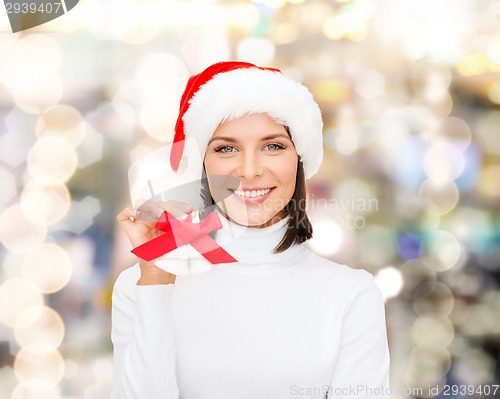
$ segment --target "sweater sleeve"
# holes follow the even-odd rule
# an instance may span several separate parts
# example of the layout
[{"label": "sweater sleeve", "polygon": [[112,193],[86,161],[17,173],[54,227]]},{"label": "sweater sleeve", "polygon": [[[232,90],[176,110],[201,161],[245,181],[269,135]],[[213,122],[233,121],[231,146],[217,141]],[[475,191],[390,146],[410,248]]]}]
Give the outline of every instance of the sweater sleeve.
[{"label": "sweater sleeve", "polygon": [[358,399],[386,399],[390,398],[389,373],[390,360],[388,348],[384,304],[381,294],[372,275],[363,270],[359,273],[360,280],[349,307],[344,315],[341,338],[341,343],[334,371],[329,388],[328,398],[338,397]]},{"label": "sweater sleeve", "polygon": [[171,328],[171,302],[174,284],[162,285],[141,286],[135,285],[140,276],[139,266],[135,265],[120,274],[113,288],[112,301],[112,330],[111,337],[114,349],[113,357],[114,371],[111,399],[178,399],[179,395],[175,371],[175,350],[173,336]]}]

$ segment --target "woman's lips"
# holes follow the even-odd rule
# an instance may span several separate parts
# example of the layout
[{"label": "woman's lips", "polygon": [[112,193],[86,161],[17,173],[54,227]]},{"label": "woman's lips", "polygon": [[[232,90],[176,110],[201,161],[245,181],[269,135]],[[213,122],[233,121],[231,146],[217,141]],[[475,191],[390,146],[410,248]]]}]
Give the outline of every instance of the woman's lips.
[{"label": "woman's lips", "polygon": [[[259,196],[253,197],[251,197],[241,196],[235,193],[235,190],[229,190],[232,192],[232,196],[233,196],[239,201],[248,204],[256,204],[264,202],[273,191],[275,187],[271,187],[267,193]],[[258,190],[241,190],[246,192],[256,191]]]}]

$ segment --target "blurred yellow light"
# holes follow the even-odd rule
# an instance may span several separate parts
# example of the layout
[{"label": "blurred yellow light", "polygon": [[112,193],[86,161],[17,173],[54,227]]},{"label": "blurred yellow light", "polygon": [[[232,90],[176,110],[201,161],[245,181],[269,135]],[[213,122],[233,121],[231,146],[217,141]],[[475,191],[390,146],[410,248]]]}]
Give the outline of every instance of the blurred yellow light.
[{"label": "blurred yellow light", "polygon": [[490,62],[497,65],[500,64],[500,35],[497,35],[493,38],[492,39],[488,49],[488,57]]},{"label": "blurred yellow light", "polygon": [[28,155],[27,165],[29,172],[33,178],[45,184],[56,184],[65,182],[71,177],[75,170],[77,165],[77,158],[75,150],[68,141],[57,136],[48,136],[39,138],[32,147]]},{"label": "blurred yellow light", "polygon": [[496,104],[500,104],[500,83],[492,83],[488,90],[488,97],[492,102]]},{"label": "blurred yellow light", "polygon": [[64,249],[58,245],[46,243],[35,248],[32,252],[28,253],[22,263],[22,267],[23,275],[26,280],[30,281],[43,293],[53,293],[63,288],[68,282],[71,276],[72,266],[70,257]]},{"label": "blurred yellow light", "polygon": [[427,178],[420,186],[418,190],[418,196],[431,201],[435,204],[440,214],[444,214],[450,212],[457,204],[460,196],[459,189],[453,181],[451,182],[441,184],[437,184],[433,181]]},{"label": "blurred yellow light", "polygon": [[424,169],[430,181],[431,181],[436,185],[443,185],[452,181],[458,177],[464,169],[465,161],[463,154],[459,148],[453,144],[442,141],[431,146],[427,151],[424,157]]},{"label": "blurred yellow light", "polygon": [[332,79],[321,79],[315,81],[311,86],[311,90],[314,94],[318,101],[321,101],[331,103],[339,103],[348,99],[351,95],[351,86],[346,82],[340,80]]},{"label": "blurred yellow light", "polygon": [[341,227],[335,221],[327,220],[321,220],[314,223],[314,237],[307,242],[313,251],[323,256],[328,256],[337,252],[343,241],[343,233]]},{"label": "blurred yellow light", "polygon": [[38,225],[27,218],[19,204],[15,204],[4,210],[0,217],[0,242],[10,251],[18,253],[28,252],[40,244],[46,237],[47,230],[46,226]]},{"label": "blurred yellow light", "polygon": [[269,37],[275,45],[279,45],[291,43],[297,39],[300,35],[300,30],[296,24],[288,23],[280,23],[278,24],[274,24],[270,29],[269,33]]},{"label": "blurred yellow light", "polygon": [[140,118],[141,124],[148,135],[157,140],[163,142],[167,142],[173,139],[175,125],[178,115],[178,97],[172,95],[164,94],[162,95],[152,96],[144,104],[140,113]]},{"label": "blurred yellow light", "polygon": [[472,53],[464,56],[458,63],[456,67],[459,73],[464,76],[470,76],[479,75],[485,72],[488,66],[488,60],[486,56],[482,54],[476,53]]},{"label": "blurred yellow light", "polygon": [[462,253],[462,247],[456,237],[452,234],[443,230],[436,230],[429,239],[425,249],[422,254],[421,259],[436,271],[441,272],[448,270],[455,266],[458,262]]},{"label": "blurred yellow light", "polygon": [[37,114],[42,112],[53,106],[59,102],[62,96],[63,88],[61,80],[54,74],[37,81],[30,86],[29,87],[25,86],[16,87],[13,91],[13,97],[14,101],[18,107],[29,113]]},{"label": "blurred yellow light", "polygon": [[301,4],[305,2],[307,0],[288,0],[288,3],[293,4]]},{"label": "blurred yellow light", "polygon": [[62,219],[69,210],[71,201],[70,194],[66,186],[62,184],[45,185],[35,180],[31,180],[25,187],[21,195],[20,203],[24,213],[28,219],[37,224],[44,225],[48,225],[53,224]]},{"label": "blurred yellow light", "polygon": [[135,72],[140,89],[144,95],[149,96],[166,94],[180,97],[184,89],[185,84],[189,77],[189,74],[185,64],[180,58],[172,54],[166,53],[150,53],[142,59]]},{"label": "blurred yellow light", "polygon": [[344,29],[342,25],[341,20],[338,15],[332,15],[325,19],[323,26],[323,33],[325,37],[331,40],[337,40],[341,39],[344,35]]},{"label": "blurred yellow light", "polygon": [[45,306],[36,306],[25,309],[18,317],[14,329],[14,335],[18,344],[23,347],[33,344],[44,344],[54,349],[58,348],[63,340],[65,328],[64,323],[61,317],[57,312],[50,308]]},{"label": "blurred yellow light", "polygon": [[253,37],[249,38],[246,38],[240,41],[237,46],[237,53],[238,59],[254,63],[258,65],[264,65],[271,64],[274,58],[276,50],[275,46],[273,42],[266,38],[258,38]]},{"label": "blurred yellow light", "polygon": [[418,345],[431,346],[438,348],[447,348],[452,342],[454,335],[454,328],[452,322],[446,317],[432,313],[427,313],[419,316],[413,325],[413,329],[412,333],[414,342]]},{"label": "blurred yellow light", "polygon": [[478,185],[478,191],[483,195],[494,198],[500,198],[500,164],[488,164],[481,170]]},{"label": "blurred yellow light", "polygon": [[159,32],[159,27],[157,17],[154,12],[154,8],[150,5],[133,1],[119,2],[113,3],[111,11],[113,18],[108,20],[107,30],[117,39],[129,44],[143,44],[148,42],[154,38]]},{"label": "blurred yellow light", "polygon": [[85,122],[79,111],[73,107],[66,105],[57,105],[42,113],[39,118],[36,125],[35,132],[37,137],[42,137],[48,135],[55,135],[68,141],[73,147],[77,147],[82,141],[85,135]]},{"label": "blurred yellow light", "polygon": [[48,345],[44,344],[32,344],[22,348],[18,353],[14,362],[14,370],[19,381],[24,381],[33,380],[42,381],[48,385],[54,387],[61,381],[64,374],[64,362],[63,358],[59,352]]},{"label": "blurred yellow light", "polygon": [[15,387],[11,394],[10,399],[62,399],[56,388],[52,386],[48,383],[41,380],[28,380],[20,383]]},{"label": "blurred yellow light", "polygon": [[258,23],[260,19],[260,14],[258,10],[254,5],[247,3],[236,3],[231,7],[230,12],[230,23],[234,26],[238,28],[249,29],[255,27]]},{"label": "blurred yellow light", "polygon": [[346,38],[352,41],[358,42],[363,40],[367,37],[368,33],[368,32],[367,28],[363,27],[358,30],[347,32],[345,35]]},{"label": "blurred yellow light", "polygon": [[32,284],[21,279],[7,279],[0,287],[0,302],[2,305],[0,308],[0,321],[4,324],[10,327],[14,327],[19,314],[26,309],[35,306],[43,305],[43,297],[35,288]]}]

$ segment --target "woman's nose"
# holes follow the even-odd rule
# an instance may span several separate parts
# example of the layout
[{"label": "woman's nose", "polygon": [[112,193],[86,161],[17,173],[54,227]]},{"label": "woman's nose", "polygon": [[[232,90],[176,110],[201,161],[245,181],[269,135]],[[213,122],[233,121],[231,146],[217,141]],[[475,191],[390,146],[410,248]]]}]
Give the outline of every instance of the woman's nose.
[{"label": "woman's nose", "polygon": [[246,180],[250,180],[258,176],[262,175],[264,167],[258,155],[254,154],[245,153],[240,156],[240,162],[238,168],[238,175],[246,179]]}]

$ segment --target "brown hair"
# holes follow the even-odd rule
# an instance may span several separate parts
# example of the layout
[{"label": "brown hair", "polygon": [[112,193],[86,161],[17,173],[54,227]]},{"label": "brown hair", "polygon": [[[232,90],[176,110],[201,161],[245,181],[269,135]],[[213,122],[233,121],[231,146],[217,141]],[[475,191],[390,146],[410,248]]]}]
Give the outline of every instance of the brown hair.
[{"label": "brown hair", "polygon": [[306,206],[306,185],[303,164],[299,157],[297,168],[295,190],[291,199],[285,207],[284,209],[289,218],[287,226],[287,230],[279,244],[276,247],[273,252],[275,253],[279,253],[284,251],[293,245],[305,242],[313,236],[313,229],[306,213],[305,204]]}]

